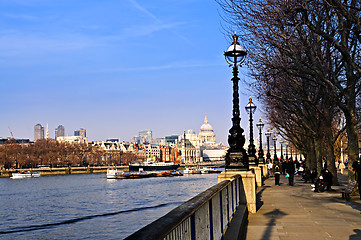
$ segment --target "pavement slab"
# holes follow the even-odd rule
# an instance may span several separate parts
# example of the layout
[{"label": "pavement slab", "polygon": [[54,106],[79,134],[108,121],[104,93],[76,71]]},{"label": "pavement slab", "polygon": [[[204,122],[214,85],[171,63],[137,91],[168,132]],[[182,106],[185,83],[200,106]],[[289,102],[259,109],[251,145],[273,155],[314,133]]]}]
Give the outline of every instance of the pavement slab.
[{"label": "pavement slab", "polygon": [[[274,185],[274,178],[268,178],[265,182],[263,186],[257,189],[257,212],[254,214],[249,214],[249,222],[247,228],[247,240],[256,240],[260,239],[265,240],[300,240],[304,239],[311,240],[325,239],[348,240],[352,240],[361,239],[361,201],[358,195],[352,197],[350,201],[346,201],[341,198],[341,193],[335,191],[319,193],[312,192],[311,183],[303,183],[300,176],[295,176],[295,186],[290,186],[287,184],[288,180],[281,174],[281,186]],[[346,183],[347,176],[338,174],[340,182]],[[334,188],[340,188],[335,186]]]}]

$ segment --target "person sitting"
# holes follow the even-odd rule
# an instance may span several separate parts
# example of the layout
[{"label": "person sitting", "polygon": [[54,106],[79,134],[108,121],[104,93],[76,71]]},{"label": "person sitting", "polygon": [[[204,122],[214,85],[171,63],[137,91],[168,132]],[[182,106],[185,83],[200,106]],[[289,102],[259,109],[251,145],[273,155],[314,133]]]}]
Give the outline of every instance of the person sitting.
[{"label": "person sitting", "polygon": [[316,180],[316,181],[314,185],[312,185],[313,189],[311,189],[315,192],[324,192],[325,190],[325,182],[322,175]]}]

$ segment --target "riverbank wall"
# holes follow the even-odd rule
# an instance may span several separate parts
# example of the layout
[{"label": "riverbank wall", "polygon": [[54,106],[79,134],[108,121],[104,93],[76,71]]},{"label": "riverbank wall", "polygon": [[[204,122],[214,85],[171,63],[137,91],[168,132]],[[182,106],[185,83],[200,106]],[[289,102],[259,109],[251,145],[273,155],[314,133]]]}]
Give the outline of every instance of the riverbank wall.
[{"label": "riverbank wall", "polygon": [[108,168],[115,168],[119,170],[128,171],[128,166],[99,166],[95,167],[73,167],[51,168],[39,168],[21,169],[1,170],[0,173],[0,177],[11,177],[13,173],[21,171],[41,172],[42,177],[43,176],[50,175],[60,175],[71,174],[102,173],[106,173]]}]

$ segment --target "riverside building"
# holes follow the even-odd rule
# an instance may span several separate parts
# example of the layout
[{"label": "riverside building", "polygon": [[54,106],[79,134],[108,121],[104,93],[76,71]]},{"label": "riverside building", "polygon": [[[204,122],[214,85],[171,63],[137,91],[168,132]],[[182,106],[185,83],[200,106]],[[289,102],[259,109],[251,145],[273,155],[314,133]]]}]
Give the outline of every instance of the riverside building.
[{"label": "riverside building", "polygon": [[182,135],[179,136],[178,141],[177,148],[181,149],[182,155],[182,163],[193,163],[207,161],[223,160],[226,153],[227,148],[221,143],[216,144],[216,137],[213,128],[208,121],[207,115],[205,115],[204,122],[201,126],[198,135],[194,131],[190,129]]}]

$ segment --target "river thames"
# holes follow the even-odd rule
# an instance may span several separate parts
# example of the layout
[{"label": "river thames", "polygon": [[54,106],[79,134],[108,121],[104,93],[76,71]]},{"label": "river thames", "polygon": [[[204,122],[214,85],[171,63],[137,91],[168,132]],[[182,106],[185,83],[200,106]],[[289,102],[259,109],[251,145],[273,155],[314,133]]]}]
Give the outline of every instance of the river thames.
[{"label": "river thames", "polygon": [[43,176],[39,178],[25,179],[18,179],[0,178],[0,239],[122,239],[155,220],[181,204],[217,183],[217,174],[187,175],[176,177],[170,177],[135,179],[107,180],[106,173],[100,174],[89,174],[67,175]]}]

